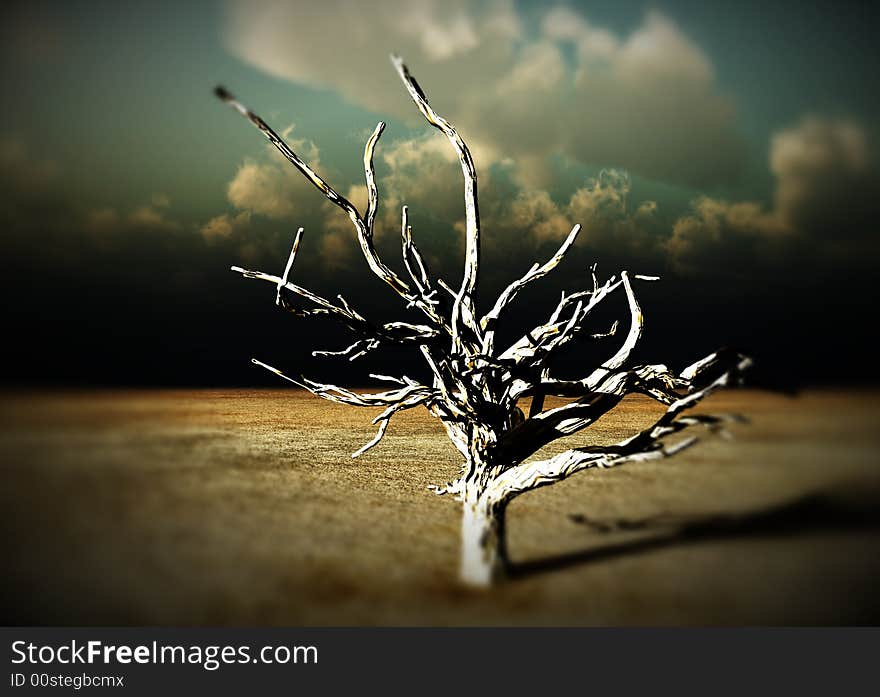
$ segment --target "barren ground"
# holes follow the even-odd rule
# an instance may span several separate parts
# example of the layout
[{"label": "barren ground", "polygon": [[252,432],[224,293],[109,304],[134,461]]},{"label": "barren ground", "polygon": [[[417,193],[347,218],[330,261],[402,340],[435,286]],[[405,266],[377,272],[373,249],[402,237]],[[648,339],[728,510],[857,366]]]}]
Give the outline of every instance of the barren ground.
[{"label": "barren ground", "polygon": [[[461,588],[456,582],[459,504],[425,489],[455,477],[459,461],[440,428],[422,409],[398,415],[381,445],[356,461],[348,455],[372,437],[371,411],[333,405],[296,391],[193,391],[10,393],[0,396],[0,465],[3,469],[0,524],[4,533],[5,624],[343,624],[804,624],[880,622],[880,457],[880,395],[874,392],[815,391],[793,398],[750,391],[729,392],[706,400],[700,411],[735,411],[751,417],[751,425],[735,425],[733,441],[711,436],[676,458],[583,474],[516,499],[509,511],[510,546],[521,575],[503,586],[482,593]],[[650,420],[657,410],[647,399],[630,398],[622,409],[572,440],[577,443],[616,441]],[[603,532],[583,520],[623,521],[622,529]]]}]

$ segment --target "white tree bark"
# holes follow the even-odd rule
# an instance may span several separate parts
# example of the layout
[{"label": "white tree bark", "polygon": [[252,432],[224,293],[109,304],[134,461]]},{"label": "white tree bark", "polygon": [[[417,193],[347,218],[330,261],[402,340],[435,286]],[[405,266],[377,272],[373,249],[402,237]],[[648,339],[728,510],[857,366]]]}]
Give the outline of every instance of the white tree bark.
[{"label": "white tree bark", "polygon": [[[496,347],[496,328],[522,288],[557,269],[575,243],[581,226],[575,225],[556,253],[544,264],[537,263],[504,290],[488,312],[479,320],[475,304],[480,262],[480,229],[476,172],[471,153],[453,126],[435,111],[400,58],[391,60],[412,100],[427,121],[446,136],[459,159],[463,175],[466,242],[463,279],[458,291],[431,275],[413,238],[406,205],[401,215],[401,251],[409,282],[403,280],[381,260],[372,240],[379,197],[373,170],[374,152],[385,125],[380,122],[366,143],[363,158],[368,201],[364,214],[328,184],[262,120],[221,87],[215,93],[257,127],[284,156],[332,202],[348,213],[367,266],[407,304],[421,311],[425,323],[397,322],[375,324],[356,311],[341,295],[330,301],[290,280],[303,232],[299,228],[282,276],[232,267],[246,278],[261,280],[274,285],[276,305],[298,317],[332,319],[354,333],[355,341],[343,349],[314,351],[315,356],[359,358],[386,345],[417,345],[430,374],[430,384],[422,384],[406,376],[371,376],[396,387],[380,392],[358,393],[341,386],[319,383],[300,376],[291,377],[255,358],[253,362],[319,397],[346,405],[384,408],[372,421],[378,427],[376,435],[352,455],[358,458],[381,441],[395,413],[422,405],[439,420],[462,458],[460,476],[445,485],[430,487],[438,494],[453,494],[462,504],[460,579],[473,586],[487,586],[505,577],[509,562],[506,546],[505,511],[514,497],[582,471],[671,456],[696,442],[695,436],[669,444],[666,439],[694,426],[720,429],[723,417],[683,415],[713,391],[739,381],[751,360],[729,349],[715,352],[675,374],[662,364],[628,365],[645,323],[628,271],[600,283],[592,266],[592,287],[564,294],[546,322],[534,328],[505,349]],[[650,427],[612,446],[573,448],[546,460],[528,459],[548,442],[582,431],[613,410],[627,393],[644,393],[667,407],[666,412]],[[550,357],[575,340],[601,340],[616,336],[617,322],[605,331],[588,328],[593,309],[622,286],[629,306],[629,328],[618,349],[605,361],[577,380],[555,378],[549,366]],[[563,406],[544,410],[545,395],[575,398]],[[528,418],[518,404],[526,397],[533,397]],[[634,275],[633,280],[654,281],[657,277]]]},{"label": "white tree bark", "polygon": [[486,493],[474,488],[472,492],[466,493],[463,503],[461,534],[461,553],[460,576],[463,581],[471,586],[484,587],[502,580],[506,575],[508,562],[506,548],[504,506],[494,504]]}]

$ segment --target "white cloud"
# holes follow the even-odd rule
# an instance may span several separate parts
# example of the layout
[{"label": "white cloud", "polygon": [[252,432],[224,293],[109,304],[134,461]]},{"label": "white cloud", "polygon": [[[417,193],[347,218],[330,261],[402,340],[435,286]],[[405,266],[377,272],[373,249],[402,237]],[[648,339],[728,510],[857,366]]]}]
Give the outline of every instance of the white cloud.
[{"label": "white cloud", "polygon": [[[382,115],[391,114],[416,123],[417,113],[388,64],[387,53],[397,51],[405,57],[436,108],[455,123],[466,140],[515,159],[521,181],[546,185],[549,173],[544,162],[551,155],[561,155],[585,163],[626,168],[634,174],[703,185],[734,177],[743,156],[731,101],[716,94],[713,69],[709,58],[672,20],[656,12],[647,14],[642,24],[626,36],[595,25],[574,8],[560,7],[540,12],[538,33],[525,31],[525,21],[510,0],[481,3],[474,0],[390,0],[380,3],[356,3],[334,0],[309,5],[278,0],[234,0],[226,21],[226,44],[235,55],[269,73],[295,82],[335,90],[347,100]],[[565,54],[574,45],[574,61]]]},{"label": "white cloud", "polygon": [[613,54],[615,76],[625,80],[636,86],[648,88],[656,81],[685,82],[692,87],[709,85],[713,77],[713,71],[708,58],[698,46],[685,35],[670,19],[655,11],[647,14],[644,25],[632,34]]},{"label": "white cloud", "polygon": [[437,6],[429,2],[412,2],[400,22],[400,29],[407,35],[417,38],[424,53],[433,60],[444,60],[460,54],[464,54],[475,48],[480,43],[474,22],[461,8],[454,10],[448,18],[438,16]]}]

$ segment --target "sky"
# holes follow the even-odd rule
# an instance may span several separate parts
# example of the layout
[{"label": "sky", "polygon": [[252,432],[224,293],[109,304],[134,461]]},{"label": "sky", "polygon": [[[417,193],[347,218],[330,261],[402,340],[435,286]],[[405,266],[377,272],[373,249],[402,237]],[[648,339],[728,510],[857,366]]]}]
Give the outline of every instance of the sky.
[{"label": "sky", "polygon": [[[776,386],[877,382],[871,370],[880,183],[876,144],[880,110],[876,5],[833,2],[549,2],[402,0],[379,2],[240,0],[228,2],[7,2],[1,11],[0,210],[3,216],[6,383],[85,385],[276,385],[248,362],[252,355],[294,371],[356,383],[362,370],[346,361],[318,363],[309,350],[346,346],[346,336],[336,328],[296,319],[273,307],[274,289],[233,275],[231,264],[280,272],[296,227],[306,228],[294,275],[297,282],[332,296],[341,291],[378,319],[412,319],[363,264],[350,223],[269,147],[256,130],[211,95],[221,83],[283,134],[294,149],[358,206],[364,201],[363,142],[380,119],[389,124],[375,155],[380,201],[376,243],[389,264],[399,266],[399,207],[408,204],[416,238],[435,271],[455,285],[461,276],[463,211],[460,174],[449,144],[420,118],[388,61],[389,52],[401,53],[437,110],[454,123],[473,151],[479,174],[484,240],[480,298],[486,309],[500,288],[552,253],[575,222],[585,227],[576,247],[554,278],[523,296],[511,325],[541,321],[562,291],[584,288],[594,261],[604,277],[624,269],[662,277],[637,289],[647,317],[640,359],[682,367],[722,344],[736,346],[756,356],[755,381]],[[573,371],[602,352],[589,345],[559,359]]]}]

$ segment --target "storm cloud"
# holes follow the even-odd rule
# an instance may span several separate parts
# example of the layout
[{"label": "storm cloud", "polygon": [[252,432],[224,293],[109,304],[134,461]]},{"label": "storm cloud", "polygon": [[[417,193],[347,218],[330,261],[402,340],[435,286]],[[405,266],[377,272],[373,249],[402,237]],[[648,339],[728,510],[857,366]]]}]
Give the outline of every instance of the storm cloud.
[{"label": "storm cloud", "polygon": [[771,205],[765,206],[757,202],[732,202],[703,196],[694,203],[691,213],[683,216],[676,222],[666,247],[676,268],[686,271],[705,270],[713,272],[722,267],[742,271],[755,268],[782,267],[793,259],[827,268],[855,262],[866,253],[873,256],[878,250],[878,224],[880,220],[880,176],[867,129],[852,120],[809,116],[794,126],[781,130],[772,136],[769,152],[769,166],[776,179]]}]

